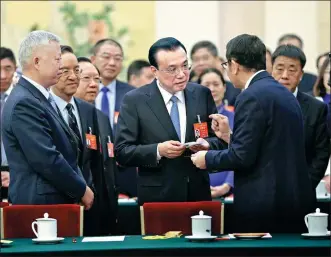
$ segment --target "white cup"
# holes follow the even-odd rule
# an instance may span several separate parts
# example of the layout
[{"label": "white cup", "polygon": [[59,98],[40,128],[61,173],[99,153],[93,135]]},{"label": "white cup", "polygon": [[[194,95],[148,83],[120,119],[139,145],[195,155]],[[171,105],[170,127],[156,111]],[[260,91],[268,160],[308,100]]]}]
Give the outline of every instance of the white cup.
[{"label": "white cup", "polygon": [[192,235],[196,237],[210,237],[211,235],[211,221],[212,217],[210,216],[204,215],[203,211],[200,211],[199,214],[191,217],[192,221]]},{"label": "white cup", "polygon": [[305,221],[305,223],[308,229],[309,234],[314,235],[326,235],[328,231],[327,229],[328,223],[328,214],[324,213],[320,213],[320,209],[318,208],[317,208],[315,213],[307,214],[304,219]]},{"label": "white cup", "polygon": [[[53,239],[57,238],[57,220],[52,218],[48,218],[48,213],[44,213],[44,218],[39,218],[35,220],[37,221],[32,222],[31,226],[34,233],[38,239],[43,240]],[[35,225],[37,225],[37,230],[36,232]]]}]

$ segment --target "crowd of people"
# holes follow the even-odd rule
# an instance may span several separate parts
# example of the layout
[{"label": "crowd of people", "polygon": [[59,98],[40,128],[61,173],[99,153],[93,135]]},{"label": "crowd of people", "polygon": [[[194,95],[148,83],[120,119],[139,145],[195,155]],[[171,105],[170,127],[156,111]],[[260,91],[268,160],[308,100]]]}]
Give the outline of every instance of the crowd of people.
[{"label": "crowd of people", "polygon": [[77,203],[85,206],[84,223],[84,235],[101,235],[116,234],[117,207],[119,194],[136,197],[140,205],[149,202],[209,201],[213,198],[234,195],[234,211],[237,231],[250,232],[304,232],[303,216],[315,210],[316,188],[322,180],[330,193],[330,77],[330,63],[327,52],[316,59],[317,76],[304,71],[306,60],[301,37],[288,33],[279,39],[277,50],[271,52],[257,36],[245,34],[236,36],[226,44],[226,57],[219,56],[217,47],[210,41],[196,42],[189,55],[183,43],[172,37],[160,38],[150,48],[146,60],[135,60],[128,67],[127,82],[120,81],[118,77],[123,67],[124,49],[115,39],[107,38],[98,41],[91,50],[91,56],[76,56],[73,48],[62,44],[59,37],[47,31],[33,31],[23,39],[18,52],[18,64],[12,50],[1,46],[1,196],[13,204],[46,204]]}]

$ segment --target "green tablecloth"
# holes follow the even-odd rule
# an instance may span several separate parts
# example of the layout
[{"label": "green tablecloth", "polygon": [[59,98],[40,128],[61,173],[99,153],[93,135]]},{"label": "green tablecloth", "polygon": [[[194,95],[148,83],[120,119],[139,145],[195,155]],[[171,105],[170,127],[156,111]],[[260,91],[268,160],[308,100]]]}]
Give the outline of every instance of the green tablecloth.
[{"label": "green tablecloth", "polygon": [[305,239],[298,235],[273,235],[273,239],[245,240],[239,240],[235,239],[206,242],[191,242],[184,238],[178,238],[162,240],[144,240],[139,236],[127,236],[123,242],[94,242],[82,243],[82,238],[77,238],[77,243],[73,243],[71,238],[66,238],[62,243],[45,245],[33,243],[31,239],[14,239],[12,245],[1,249],[1,256],[4,256],[17,254],[27,256],[47,255],[54,256],[54,255],[79,256],[85,255],[92,256],[108,254],[112,256],[119,255],[135,256],[158,255],[174,255],[178,254],[183,255],[207,256],[220,255],[240,255],[250,253],[256,255],[285,255],[289,256],[294,253],[305,254],[309,253],[322,256],[331,253],[329,249],[331,245],[329,239],[317,240]]}]

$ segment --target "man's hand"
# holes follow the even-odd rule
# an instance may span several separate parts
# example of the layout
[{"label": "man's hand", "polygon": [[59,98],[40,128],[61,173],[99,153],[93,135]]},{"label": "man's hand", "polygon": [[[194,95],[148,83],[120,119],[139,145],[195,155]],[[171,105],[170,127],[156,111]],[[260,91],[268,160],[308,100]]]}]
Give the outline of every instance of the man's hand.
[{"label": "man's hand", "polygon": [[191,159],[193,163],[197,168],[202,169],[206,169],[205,154],[206,156],[207,151],[200,151],[196,153],[191,156]]},{"label": "man's hand", "polygon": [[2,187],[9,187],[10,179],[10,175],[8,171],[1,171],[1,181]]},{"label": "man's hand", "polygon": [[199,145],[195,145],[190,147],[189,149],[193,152],[196,152],[204,150],[209,150],[209,144],[206,140],[202,138],[199,138],[195,141],[200,144]]},{"label": "man's hand", "polygon": [[171,140],[172,141],[167,141],[158,144],[158,150],[161,157],[165,157],[170,159],[178,157],[185,151],[186,147],[182,144],[180,142]]},{"label": "man's hand", "polygon": [[85,210],[89,210],[92,207],[94,199],[94,194],[92,190],[87,186],[86,185],[86,190],[84,195],[81,200],[83,205],[84,205],[85,209]]},{"label": "man's hand", "polygon": [[230,138],[231,130],[229,125],[229,121],[227,116],[220,114],[212,114],[208,117],[212,119],[212,122],[211,127],[214,131],[217,137],[223,140],[228,143],[230,142]]},{"label": "man's hand", "polygon": [[211,194],[212,198],[220,197],[226,194],[230,191],[231,187],[226,183],[224,184],[219,186],[213,187],[212,186],[210,187],[211,191]]},{"label": "man's hand", "polygon": [[323,180],[324,180],[326,189],[329,194],[330,192],[330,175],[328,175],[324,177]]}]

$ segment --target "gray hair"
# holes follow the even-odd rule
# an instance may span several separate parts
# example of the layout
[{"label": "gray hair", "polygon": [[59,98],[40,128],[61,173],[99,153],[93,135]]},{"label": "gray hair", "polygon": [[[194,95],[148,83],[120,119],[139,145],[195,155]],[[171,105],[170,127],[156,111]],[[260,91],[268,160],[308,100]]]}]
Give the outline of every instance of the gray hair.
[{"label": "gray hair", "polygon": [[60,43],[60,38],[57,36],[51,33],[46,31],[38,30],[39,31],[34,31],[29,33],[26,38],[24,38],[20,45],[18,57],[20,65],[23,69],[27,62],[31,57],[33,52],[38,46],[45,45],[49,44],[51,42],[55,42]]}]

